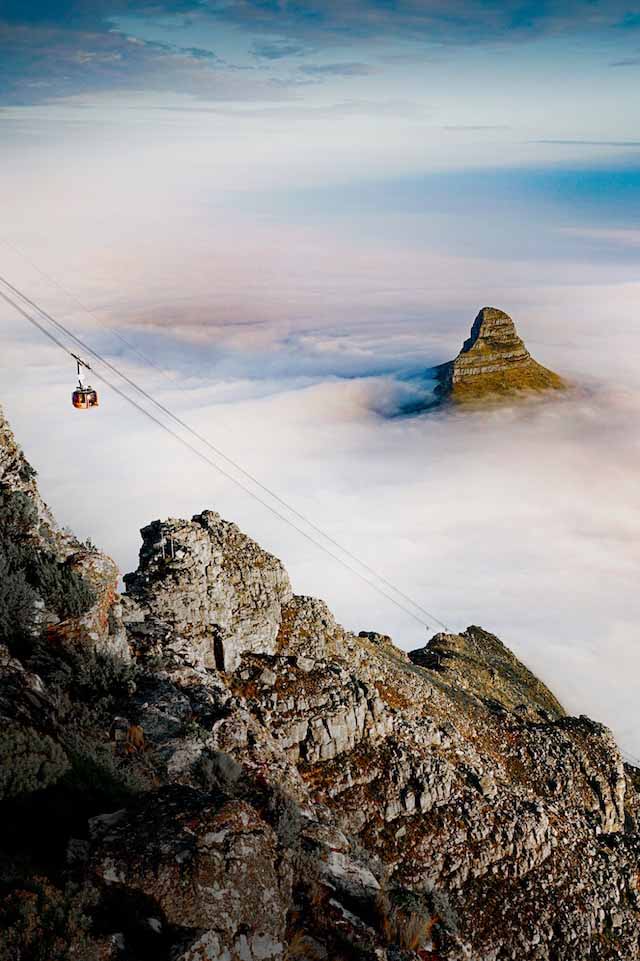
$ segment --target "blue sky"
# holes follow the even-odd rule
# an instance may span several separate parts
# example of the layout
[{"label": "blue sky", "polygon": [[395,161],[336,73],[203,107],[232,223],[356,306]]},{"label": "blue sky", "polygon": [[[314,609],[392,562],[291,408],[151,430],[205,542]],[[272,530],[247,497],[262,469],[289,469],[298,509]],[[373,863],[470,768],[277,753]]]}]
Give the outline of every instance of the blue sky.
[{"label": "blue sky", "polygon": [[[3,199],[0,270],[256,474],[456,628],[477,622],[501,635],[574,709],[611,723],[628,750],[640,756],[637,703],[640,511],[636,480],[640,469],[639,273],[640,233],[640,7],[630,3],[323,0],[313,2],[0,1],[0,189]],[[324,597],[348,627],[386,630],[407,648],[424,642],[412,623],[375,595],[368,596],[227,483],[166,449],[166,442],[109,393],[89,420],[75,415],[68,402],[74,374],[65,358],[2,306],[1,401],[40,474],[43,491],[61,520],[110,551],[124,570],[135,567],[139,528],[153,518],[217,508],[284,559],[298,590]],[[535,356],[570,379],[577,390],[564,400],[468,417],[389,417],[426,390],[421,371],[456,354],[479,308],[487,303],[509,311]],[[121,337],[166,371],[147,366]]]},{"label": "blue sky", "polygon": [[[455,101],[463,90],[472,112],[479,108],[479,94],[486,99],[484,113],[505,112],[501,122],[522,121],[521,109],[533,108],[532,98],[554,92],[556,107],[573,94],[577,125],[593,126],[600,139],[603,126],[624,126],[624,109],[631,100],[629,87],[640,58],[640,13],[627,3],[592,1],[488,4],[471,0],[406,0],[394,3],[372,0],[269,3],[243,0],[149,3],[139,0],[48,0],[26,3],[6,0],[1,8],[2,100],[6,103],[38,103],[66,97],[145,89],[166,97],[170,92],[211,101],[296,99],[313,102],[341,91],[339,81],[350,80],[377,102],[423,79],[438,80],[436,88],[421,91],[427,99]],[[598,126],[593,115],[603,94],[617,98]],[[547,103],[544,111],[553,127],[554,112]],[[514,93],[520,93],[524,102],[514,104]]]}]

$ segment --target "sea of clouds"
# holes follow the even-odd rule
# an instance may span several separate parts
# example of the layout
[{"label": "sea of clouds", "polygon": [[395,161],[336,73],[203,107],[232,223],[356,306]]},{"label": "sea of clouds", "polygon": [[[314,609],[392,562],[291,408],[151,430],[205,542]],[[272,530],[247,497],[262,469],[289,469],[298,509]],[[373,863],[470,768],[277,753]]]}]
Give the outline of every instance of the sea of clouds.
[{"label": "sea of clouds", "polygon": [[[34,168],[15,163],[5,177],[8,198],[1,271],[267,486],[455,630],[477,623],[499,635],[554,691],[571,712],[588,714],[611,725],[628,754],[640,756],[636,680],[640,666],[638,570],[640,559],[640,388],[634,246],[638,237],[631,225],[547,206],[541,198],[485,182],[376,188],[368,201],[364,194],[291,195],[270,206],[262,196],[204,194],[140,165],[136,178],[115,179],[106,163],[83,174],[81,159],[73,158],[73,203],[69,204],[69,178],[54,170],[37,202],[24,212],[18,185],[39,182]],[[430,633],[103,386],[100,410],[78,416],[68,404],[75,370],[62,354],[2,304],[1,402],[40,478],[41,489],[60,520],[114,556],[123,572],[136,567],[140,527],[159,516],[187,517],[206,508],[218,510],[283,559],[297,592],[323,597],[346,627],[389,632],[405,649],[423,645]],[[482,411],[439,411],[401,417],[403,409],[428,398],[432,385],[424,371],[456,354],[480,306],[495,305],[511,313],[533,356],[573,382],[569,393]]]}]

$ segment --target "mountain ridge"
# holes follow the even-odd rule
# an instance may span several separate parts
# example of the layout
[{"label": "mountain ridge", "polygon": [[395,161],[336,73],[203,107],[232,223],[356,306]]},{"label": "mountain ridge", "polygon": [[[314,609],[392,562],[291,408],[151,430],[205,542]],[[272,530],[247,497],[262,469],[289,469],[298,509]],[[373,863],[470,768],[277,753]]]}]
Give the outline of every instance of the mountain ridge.
[{"label": "mountain ridge", "polygon": [[[281,562],[212,510],[187,519],[155,521],[143,528],[139,567],[125,578],[125,594],[115,593],[115,565],[98,551],[60,535],[58,564],[71,564],[92,585],[78,613],[65,616],[35,576],[29,583],[40,613],[28,643],[0,642],[0,873],[0,949],[10,961],[236,961],[504,961],[629,961],[640,956],[640,806],[634,769],[626,768],[610,731],[585,717],[568,717],[554,695],[493,635],[479,627],[436,636],[408,655],[377,631],[350,632],[338,624],[324,601],[295,594]],[[12,537],[35,555],[43,549],[42,519],[59,535],[0,411],[0,530],[8,530],[7,512],[16,511]],[[22,494],[38,508],[25,514]]]}]

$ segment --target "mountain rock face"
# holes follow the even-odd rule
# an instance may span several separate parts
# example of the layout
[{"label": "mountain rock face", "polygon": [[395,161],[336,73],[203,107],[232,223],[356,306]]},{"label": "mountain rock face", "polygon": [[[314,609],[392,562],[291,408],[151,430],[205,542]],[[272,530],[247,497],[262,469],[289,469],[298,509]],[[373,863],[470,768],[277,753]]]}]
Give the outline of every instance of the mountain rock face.
[{"label": "mountain rock face", "polygon": [[496,308],[485,307],[478,314],[471,329],[471,333],[455,360],[436,368],[439,381],[438,394],[441,399],[446,399],[459,403],[476,403],[491,397],[502,397],[520,392],[562,389],[566,386],[558,375],[537,363],[531,356],[516,331],[514,322],[509,315]]},{"label": "mountain rock face", "polygon": [[[110,580],[95,580],[92,607],[76,618],[78,625],[95,610],[106,612],[103,631],[67,630],[62,637],[34,629],[33,646],[0,644],[0,812],[0,958],[15,961],[82,958],[91,961],[502,961],[630,961],[640,958],[640,856],[638,772],[624,763],[610,731],[585,717],[568,717],[553,694],[493,635],[479,627],[438,635],[408,655],[377,631],[350,632],[341,627],[321,600],[293,594],[282,564],[213,511],[187,521],[172,519],[144,527],[139,569],[126,577],[126,595],[117,598]],[[4,471],[0,483],[10,489],[18,475]],[[107,570],[109,562],[94,550],[92,563]]]},{"label": "mountain rock face", "polygon": [[147,627],[152,623],[168,625],[178,634],[188,634],[190,646],[201,654],[203,665],[229,671],[238,666],[241,654],[248,649],[258,653],[275,653],[277,635],[280,627],[282,606],[292,598],[291,584],[281,562],[262,550],[233,524],[224,521],[214,512],[206,511],[189,521],[157,521],[142,530],[143,543],[138,571],[125,576],[128,597],[138,601]]},{"label": "mountain rock face", "polygon": [[[33,594],[33,627],[47,632],[50,642],[62,645],[87,643],[128,658],[129,649],[120,617],[119,597],[117,593],[118,569],[110,558],[80,542],[71,532],[60,529],[40,495],[35,478],[36,474],[18,445],[0,406],[0,542],[0,591],[0,604],[5,606],[12,600],[8,595],[14,567],[20,562],[28,571],[29,587]],[[14,556],[19,547],[23,556],[19,559]],[[12,590],[20,590],[20,585],[13,584]],[[9,555],[6,548],[10,545],[14,549]]]}]

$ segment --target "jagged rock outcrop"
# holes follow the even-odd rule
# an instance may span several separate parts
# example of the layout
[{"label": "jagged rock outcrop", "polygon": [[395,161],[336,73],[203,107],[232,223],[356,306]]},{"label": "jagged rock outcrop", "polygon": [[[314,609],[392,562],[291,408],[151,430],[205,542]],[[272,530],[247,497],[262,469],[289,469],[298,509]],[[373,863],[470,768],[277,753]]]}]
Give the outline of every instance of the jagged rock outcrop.
[{"label": "jagged rock outcrop", "polygon": [[498,398],[523,392],[563,389],[566,385],[558,375],[539,364],[533,359],[516,331],[515,324],[510,316],[497,308],[485,307],[478,314],[472,326],[470,336],[455,359],[436,368],[439,383],[437,394],[440,400],[447,400],[459,403],[475,403],[491,398]]},{"label": "jagged rock outcrop", "polygon": [[122,623],[118,591],[118,571],[114,562],[104,554],[81,542],[69,531],[61,530],[40,495],[36,481],[36,474],[16,442],[10,427],[0,407],[0,513],[4,519],[1,533],[12,545],[12,557],[0,556],[0,603],[7,604],[11,578],[16,574],[14,567],[22,565],[27,571],[31,610],[29,618],[33,635],[46,630],[50,643],[66,647],[89,645],[129,658],[129,647]]},{"label": "jagged rock outcrop", "polygon": [[223,521],[216,512],[206,511],[187,522],[172,520],[165,522],[155,521],[142,530],[143,543],[138,571],[124,576],[128,597],[138,602],[145,629],[154,623],[169,628],[174,635],[187,635],[190,646],[195,649],[206,667],[216,667],[223,671],[234,670],[245,650],[274,653],[281,620],[282,605],[293,597],[289,579],[280,561],[264,551],[233,524]]},{"label": "jagged rock outcrop", "polygon": [[35,518],[31,526],[30,535],[39,547],[50,549],[53,545],[62,560],[77,548],[78,543],[72,535],[59,529],[50,511],[40,496],[36,480],[36,473],[25,457],[23,451],[16,442],[14,434],[0,406],[0,483],[13,492],[23,494],[28,498],[35,508]]},{"label": "jagged rock outcrop", "polygon": [[[93,961],[288,961],[309,958],[331,961],[628,961],[640,958],[640,855],[638,773],[624,764],[610,731],[585,717],[568,717],[553,694],[493,635],[478,627],[439,635],[408,655],[377,631],[345,631],[320,600],[293,594],[282,564],[213,511],[187,520],[156,521],[144,529],[139,569],[126,577],[127,593],[118,599],[109,580],[95,581],[95,608],[126,630],[127,660],[80,625],[84,615],[66,619],[73,652],[46,630],[35,652],[0,647],[0,745],[8,814],[0,822],[0,880],[15,877],[6,905],[24,894],[24,865],[49,863],[33,845],[42,821],[57,840],[48,855],[54,882],[92,893],[81,925],[59,891],[55,916],[69,945]],[[0,904],[0,924],[21,958],[35,929]],[[23,817],[26,835],[16,856]],[[109,562],[93,551],[96,566]]]}]

